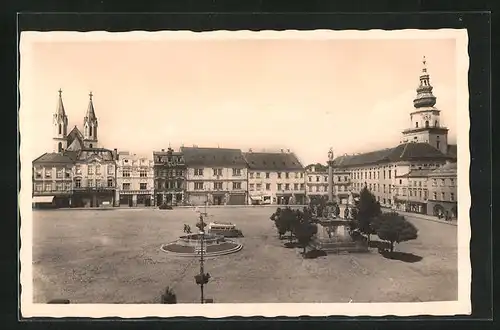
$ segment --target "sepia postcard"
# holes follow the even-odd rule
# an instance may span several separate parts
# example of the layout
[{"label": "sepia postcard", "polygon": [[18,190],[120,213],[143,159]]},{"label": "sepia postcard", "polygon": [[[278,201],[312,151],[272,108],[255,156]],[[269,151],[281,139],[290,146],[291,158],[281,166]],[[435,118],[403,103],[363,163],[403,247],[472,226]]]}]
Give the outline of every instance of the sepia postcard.
[{"label": "sepia postcard", "polygon": [[180,31],[112,33],[108,32],[21,32],[19,48],[20,213],[21,317],[200,317],[217,318],[235,316],[368,316],[467,315],[471,313],[469,150],[468,36],[466,30],[441,30],[359,31],[225,31],[203,32]]}]

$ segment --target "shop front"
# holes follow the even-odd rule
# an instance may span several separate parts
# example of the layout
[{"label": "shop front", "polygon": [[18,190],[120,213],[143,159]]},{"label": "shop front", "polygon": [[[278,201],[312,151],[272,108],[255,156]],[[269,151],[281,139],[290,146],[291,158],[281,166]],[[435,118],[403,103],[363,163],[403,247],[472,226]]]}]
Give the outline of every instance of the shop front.
[{"label": "shop front", "polygon": [[104,205],[113,205],[114,201],[115,192],[114,188],[112,189],[100,188],[83,188],[79,189],[75,189],[72,196],[71,201],[71,207],[95,208],[100,207]]}]

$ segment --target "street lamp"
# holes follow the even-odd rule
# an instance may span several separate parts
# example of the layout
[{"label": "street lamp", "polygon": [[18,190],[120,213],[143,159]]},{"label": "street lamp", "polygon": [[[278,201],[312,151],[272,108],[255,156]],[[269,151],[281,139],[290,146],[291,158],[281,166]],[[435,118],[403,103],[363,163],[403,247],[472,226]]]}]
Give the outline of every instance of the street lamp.
[{"label": "street lamp", "polygon": [[329,176],[328,185],[328,200],[329,202],[333,202],[333,171],[334,159],[334,155],[333,148],[330,148],[330,149],[328,153],[328,178]]},{"label": "street lamp", "polygon": [[207,192],[207,198],[205,202],[205,212],[200,212],[199,225],[200,233],[199,231],[200,241],[200,273],[197,275],[195,275],[195,280],[196,284],[200,285],[200,294],[201,292],[200,301],[202,305],[204,302],[204,286],[208,283],[210,278],[210,274],[204,272],[204,249],[205,249],[204,245],[205,225],[204,218],[207,214],[208,194]]}]

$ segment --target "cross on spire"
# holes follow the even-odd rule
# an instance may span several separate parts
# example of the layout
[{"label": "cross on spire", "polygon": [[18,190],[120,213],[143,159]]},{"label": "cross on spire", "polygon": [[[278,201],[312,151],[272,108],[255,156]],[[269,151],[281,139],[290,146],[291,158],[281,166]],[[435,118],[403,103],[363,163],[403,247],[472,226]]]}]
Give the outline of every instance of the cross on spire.
[{"label": "cross on spire", "polygon": [[92,100],[93,94],[91,90],[89,93],[90,100]]},{"label": "cross on spire", "polygon": [[427,63],[425,55],[423,57],[422,64],[423,62],[423,67],[422,72],[426,73],[427,71],[426,63]]},{"label": "cross on spire", "polygon": [[58,92],[59,92],[59,96],[61,97],[62,93],[62,89],[60,88]]}]

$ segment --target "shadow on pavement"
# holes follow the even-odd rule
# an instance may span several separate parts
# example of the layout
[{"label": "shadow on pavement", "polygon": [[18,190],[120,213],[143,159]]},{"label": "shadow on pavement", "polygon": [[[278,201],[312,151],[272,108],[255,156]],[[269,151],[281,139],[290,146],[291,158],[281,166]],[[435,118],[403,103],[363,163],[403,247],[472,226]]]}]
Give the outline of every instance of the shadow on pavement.
[{"label": "shadow on pavement", "polygon": [[304,258],[309,259],[315,259],[319,257],[322,257],[327,256],[326,252],[325,252],[321,250],[312,250],[305,253]]},{"label": "shadow on pavement", "polygon": [[384,258],[393,260],[397,260],[405,262],[410,263],[420,262],[423,258],[423,257],[413,254],[414,253],[398,252],[394,251],[394,252],[387,251],[385,250],[380,253]]}]

